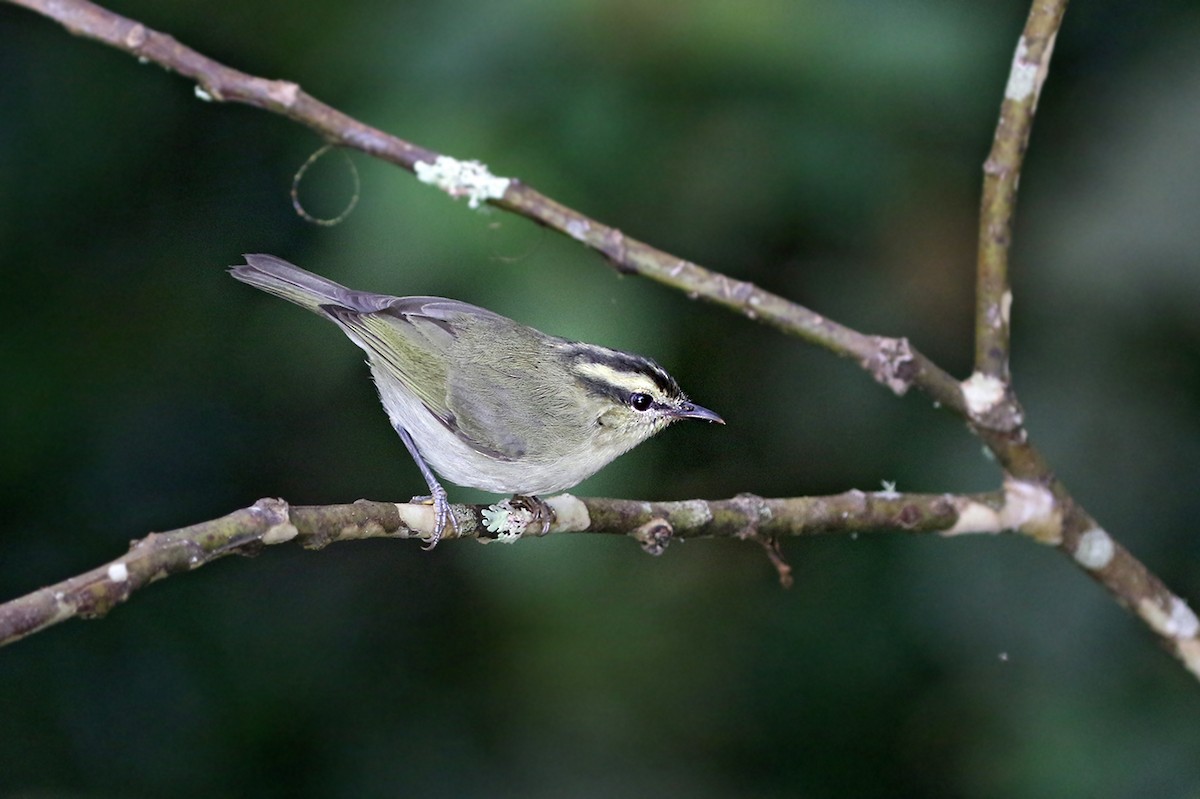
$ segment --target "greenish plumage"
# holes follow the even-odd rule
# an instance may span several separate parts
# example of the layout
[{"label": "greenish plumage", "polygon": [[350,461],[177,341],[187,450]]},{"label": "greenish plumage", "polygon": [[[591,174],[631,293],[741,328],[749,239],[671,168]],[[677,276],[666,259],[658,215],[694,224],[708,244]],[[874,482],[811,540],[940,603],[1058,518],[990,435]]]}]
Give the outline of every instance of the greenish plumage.
[{"label": "greenish plumage", "polygon": [[331,319],[365,352],[383,404],[391,421],[425,476],[439,511],[435,543],[448,518],[445,493],[425,464],[452,482],[498,493],[543,494],[570,488],[679,417],[721,421],[717,415],[690,402],[667,372],[648,358],[551,336],[474,305],[437,297],[395,297],[352,290],[269,255],[246,255],[247,264],[230,269],[235,278]]}]

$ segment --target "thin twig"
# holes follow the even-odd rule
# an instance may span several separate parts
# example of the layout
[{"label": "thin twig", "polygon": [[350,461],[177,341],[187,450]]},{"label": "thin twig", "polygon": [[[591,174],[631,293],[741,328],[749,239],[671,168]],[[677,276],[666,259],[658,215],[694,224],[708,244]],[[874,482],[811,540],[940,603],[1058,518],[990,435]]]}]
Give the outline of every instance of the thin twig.
[{"label": "thin twig", "polygon": [[1013,300],[1008,273],[1008,261],[1020,174],[1041,90],[1047,75],[1056,37],[1067,5],[1067,0],[1034,0],[1026,25],[1016,47],[992,148],[985,162],[977,258],[976,333],[975,369],[979,374],[1001,381],[1006,387],[1010,379],[1010,313]]}]

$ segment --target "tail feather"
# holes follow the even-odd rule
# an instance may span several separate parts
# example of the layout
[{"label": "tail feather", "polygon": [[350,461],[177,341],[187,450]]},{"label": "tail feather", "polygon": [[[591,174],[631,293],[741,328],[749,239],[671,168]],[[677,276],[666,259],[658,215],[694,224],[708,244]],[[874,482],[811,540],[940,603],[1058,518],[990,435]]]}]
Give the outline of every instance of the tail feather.
[{"label": "tail feather", "polygon": [[332,305],[348,308],[360,312],[371,312],[385,307],[391,298],[376,294],[352,290],[333,281],[307,271],[275,256],[264,254],[245,254],[246,264],[231,267],[229,271],[234,278],[276,296],[285,299],[319,314],[323,314],[322,307]]}]

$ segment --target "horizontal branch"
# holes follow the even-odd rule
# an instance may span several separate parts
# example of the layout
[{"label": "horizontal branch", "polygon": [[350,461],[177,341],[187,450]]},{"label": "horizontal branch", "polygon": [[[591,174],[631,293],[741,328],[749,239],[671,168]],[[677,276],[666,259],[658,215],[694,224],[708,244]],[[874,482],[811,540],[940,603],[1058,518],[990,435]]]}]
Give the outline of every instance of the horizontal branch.
[{"label": "horizontal branch", "polygon": [[[281,499],[263,499],[251,506],[217,519],[163,533],[153,533],[133,543],[126,554],[92,570],[0,605],[0,646],[71,618],[99,618],[138,590],[161,579],[198,568],[231,554],[255,555],[265,547],[293,541],[308,549],[320,549],[332,543],[370,538],[430,539],[435,522],[432,505],[362,501],[344,505],[291,507]],[[649,502],[617,499],[578,498],[566,493],[545,499],[554,516],[548,532],[629,535],[649,553],[661,554],[673,538],[735,538],[766,543],[783,536],[864,532],[891,529],[913,532],[966,531],[965,520],[979,519],[978,508],[989,508],[994,514],[1002,512],[1006,500],[1002,493],[965,496],[848,492],[836,496],[771,500],[749,495],[716,501]],[[533,518],[529,512],[506,501],[492,505],[453,505],[458,529],[448,528],[442,537],[511,542],[524,538]],[[529,535],[542,535],[540,524],[532,526]]]},{"label": "horizontal branch", "polygon": [[[779,554],[777,540],[787,537],[890,531],[950,535],[1014,531],[1045,544],[1061,545],[1062,510],[1045,488],[1010,480],[1003,491],[970,495],[851,491],[831,496],[770,499],[747,494],[729,499],[662,502],[576,497],[567,493],[545,499],[553,518],[547,534],[593,533],[631,536],[650,554],[661,555],[673,539],[730,538],[757,542],[765,547],[786,585],[790,571]],[[315,550],[333,543],[370,538],[430,539],[435,515],[431,505],[366,501],[330,506],[292,506],[280,499],[261,499],[252,506],[211,521],[163,533],[153,533],[133,543],[125,555],[85,573],[0,605],[0,646],[72,618],[99,618],[149,583],[198,568],[231,554],[253,555],[272,545],[293,542]],[[1098,527],[1074,539],[1073,558],[1099,580],[1128,580],[1117,596],[1142,597],[1128,603],[1190,671],[1200,677],[1200,635],[1195,616],[1181,599],[1168,595],[1165,601],[1154,593],[1157,580]],[[544,535],[531,510],[507,500],[493,505],[453,505],[457,526],[446,529],[443,539],[474,538],[484,543]]]}]

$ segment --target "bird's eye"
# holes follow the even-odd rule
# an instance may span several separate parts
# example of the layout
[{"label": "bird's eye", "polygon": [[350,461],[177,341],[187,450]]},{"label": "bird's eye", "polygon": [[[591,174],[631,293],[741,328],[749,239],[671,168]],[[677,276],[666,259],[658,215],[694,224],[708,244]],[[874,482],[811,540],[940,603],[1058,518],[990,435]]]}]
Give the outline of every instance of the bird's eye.
[{"label": "bird's eye", "polygon": [[630,395],[629,403],[636,411],[643,412],[649,410],[653,404],[653,397],[645,393],[634,393]]}]

